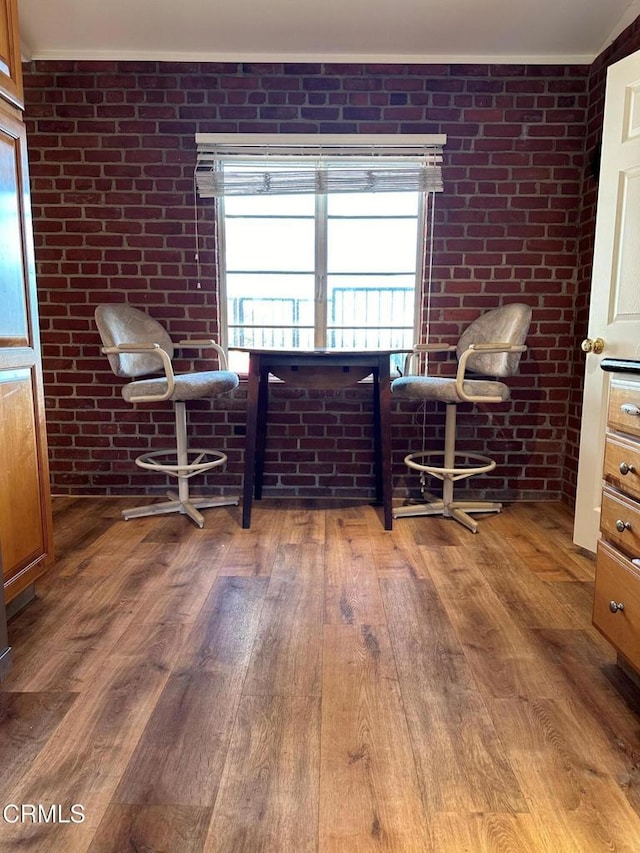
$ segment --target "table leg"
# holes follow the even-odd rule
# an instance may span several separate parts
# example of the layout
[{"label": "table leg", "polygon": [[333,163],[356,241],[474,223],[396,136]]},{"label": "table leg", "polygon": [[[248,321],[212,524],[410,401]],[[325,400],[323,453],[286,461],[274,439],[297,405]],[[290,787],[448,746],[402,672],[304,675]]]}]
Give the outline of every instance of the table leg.
[{"label": "table leg", "polygon": [[268,414],[269,392],[269,381],[268,383],[269,371],[268,366],[262,363],[259,369],[259,384],[257,406],[257,421],[256,444],[255,467],[255,481],[254,496],[256,500],[262,497],[263,478],[265,457]]},{"label": "table leg", "polygon": [[257,436],[260,382],[260,356],[252,353],[250,357],[248,380],[247,406],[244,467],[242,527],[246,529],[250,527],[252,502],[253,498],[255,475],[256,443]]},{"label": "table leg", "polygon": [[382,500],[384,519],[384,526],[385,530],[391,530],[393,525],[392,506],[391,426],[391,397],[389,356],[380,356],[377,374],[377,385],[374,402],[375,418],[377,422],[376,429],[378,446],[376,451],[378,472],[377,477],[377,490]]}]

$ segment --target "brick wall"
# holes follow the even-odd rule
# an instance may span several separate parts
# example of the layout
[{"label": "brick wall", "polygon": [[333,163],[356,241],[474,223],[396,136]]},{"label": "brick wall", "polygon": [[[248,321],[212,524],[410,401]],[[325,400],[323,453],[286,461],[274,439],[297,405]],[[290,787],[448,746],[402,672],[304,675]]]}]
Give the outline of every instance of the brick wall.
[{"label": "brick wall", "polygon": [[[196,132],[446,133],[445,191],[438,199],[431,336],[452,339],[480,312],[504,302],[524,300],[533,306],[533,326],[520,375],[512,380],[513,403],[460,410],[461,446],[496,456],[500,467],[473,484],[475,493],[534,499],[556,498],[562,494],[568,418],[575,417],[576,374],[569,355],[575,348],[575,318],[581,196],[585,167],[585,132],[589,119],[589,68],[581,66],[265,65],[134,62],[34,62],[25,65],[25,90],[52,480],[54,493],[121,494],[164,489],[158,479],[134,467],[133,458],[172,432],[171,408],[131,407],[120,399],[121,381],[110,375],[93,323],[93,308],[102,301],[127,299],[166,323],[172,335],[217,335],[215,237],[206,211],[200,210],[205,248],[201,289],[196,284],[193,181]],[[322,393],[280,388],[274,397],[265,492],[365,496],[373,494],[369,389]],[[225,448],[230,460],[224,472],[210,474],[211,490],[240,488],[245,389],[226,399],[194,405],[191,421],[200,445]],[[394,472],[399,494],[417,485],[401,463],[408,448],[422,446],[423,418],[413,405],[394,404]],[[426,445],[435,448],[442,440],[443,414],[436,406],[426,410]]]}]

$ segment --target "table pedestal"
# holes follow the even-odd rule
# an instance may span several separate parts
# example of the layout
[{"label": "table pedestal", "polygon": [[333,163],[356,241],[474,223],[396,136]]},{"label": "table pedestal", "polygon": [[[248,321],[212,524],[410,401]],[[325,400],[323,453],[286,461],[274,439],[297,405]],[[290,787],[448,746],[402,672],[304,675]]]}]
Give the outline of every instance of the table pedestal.
[{"label": "table pedestal", "polygon": [[335,388],[352,386],[366,376],[372,375],[373,412],[376,500],[383,505],[384,529],[392,530],[391,428],[390,423],[391,396],[390,383],[390,356],[398,350],[377,351],[301,350],[270,350],[239,347],[250,354],[248,381],[247,419],[245,452],[242,527],[250,528],[252,500],[261,498],[262,492],[268,416],[269,386],[268,378],[271,373],[287,383],[301,387]]}]

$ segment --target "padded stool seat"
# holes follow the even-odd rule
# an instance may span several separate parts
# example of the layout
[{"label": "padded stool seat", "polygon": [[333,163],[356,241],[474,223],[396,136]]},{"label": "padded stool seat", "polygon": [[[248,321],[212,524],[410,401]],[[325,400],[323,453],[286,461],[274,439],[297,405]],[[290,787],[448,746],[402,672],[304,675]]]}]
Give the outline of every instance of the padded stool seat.
[{"label": "padded stool seat", "polygon": [[186,401],[216,396],[234,390],[238,385],[238,378],[235,373],[228,371],[208,371],[202,372],[178,375],[174,376],[174,389],[167,397],[168,382],[166,378],[149,379],[133,381],[123,388],[122,393],[123,398],[130,402],[140,395],[161,396],[172,401]]},{"label": "padded stool seat", "polygon": [[[432,400],[445,403],[460,403],[460,397],[455,384],[451,379],[439,377],[419,376],[406,376],[394,380],[393,387],[394,394],[412,399]],[[510,400],[510,388],[503,383],[493,381],[469,380],[464,379],[462,387],[466,396],[498,397],[503,401]]]}]

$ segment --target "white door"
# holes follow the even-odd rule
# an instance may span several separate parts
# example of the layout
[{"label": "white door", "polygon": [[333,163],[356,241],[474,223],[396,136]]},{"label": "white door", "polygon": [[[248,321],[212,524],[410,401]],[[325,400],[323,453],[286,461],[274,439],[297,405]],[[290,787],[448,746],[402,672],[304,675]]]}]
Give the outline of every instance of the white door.
[{"label": "white door", "polygon": [[640,359],[640,50],[611,66],[608,70],[599,183],[588,337],[593,341],[599,337],[605,342],[602,353],[589,352],[585,357],[585,376],[574,537],[574,542],[583,547],[595,552],[600,522],[601,482],[607,402],[608,376],[599,366],[603,358]]}]

